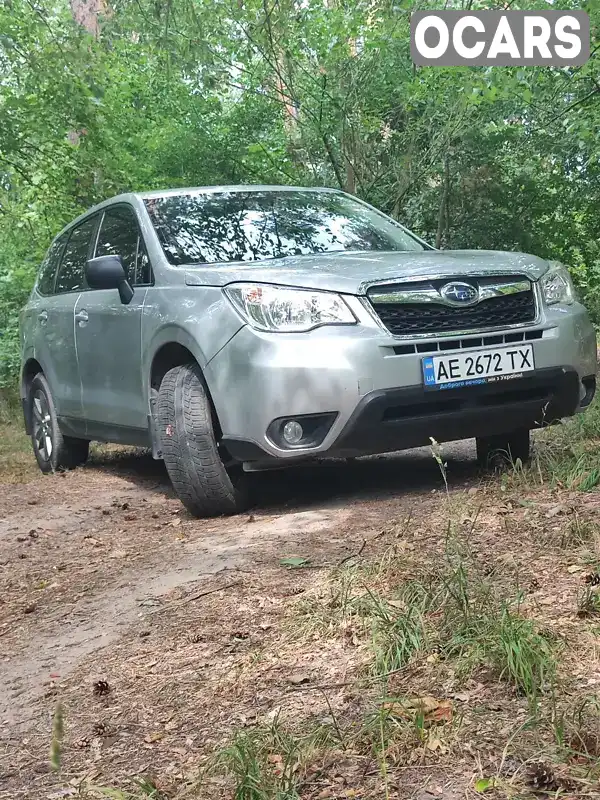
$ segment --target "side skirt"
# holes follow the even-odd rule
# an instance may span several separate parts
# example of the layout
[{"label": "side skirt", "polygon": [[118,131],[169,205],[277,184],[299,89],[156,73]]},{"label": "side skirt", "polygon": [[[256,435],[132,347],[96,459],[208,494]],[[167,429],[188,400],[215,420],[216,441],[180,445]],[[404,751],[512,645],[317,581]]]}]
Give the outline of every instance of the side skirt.
[{"label": "side skirt", "polygon": [[96,441],[148,448],[152,447],[151,435],[148,430],[84,420],[63,416],[58,419],[60,429],[64,435]]}]

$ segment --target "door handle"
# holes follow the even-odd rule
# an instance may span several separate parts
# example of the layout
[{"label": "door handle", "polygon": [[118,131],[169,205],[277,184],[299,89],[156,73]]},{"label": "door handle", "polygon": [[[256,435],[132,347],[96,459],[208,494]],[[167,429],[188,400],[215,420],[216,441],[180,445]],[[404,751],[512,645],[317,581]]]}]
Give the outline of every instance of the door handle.
[{"label": "door handle", "polygon": [[89,320],[88,312],[83,309],[75,314],[75,319],[80,326],[84,325]]},{"label": "door handle", "polygon": [[38,314],[38,319],[42,325],[46,325],[48,318],[48,313],[45,311],[43,311]]}]

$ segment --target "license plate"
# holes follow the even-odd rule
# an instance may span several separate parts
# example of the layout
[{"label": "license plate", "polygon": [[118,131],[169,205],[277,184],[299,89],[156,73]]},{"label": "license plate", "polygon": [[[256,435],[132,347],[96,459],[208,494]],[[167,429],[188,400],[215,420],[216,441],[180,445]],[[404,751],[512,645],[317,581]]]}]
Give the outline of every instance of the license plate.
[{"label": "license plate", "polygon": [[504,347],[424,357],[422,363],[425,389],[446,389],[494,382],[515,378],[534,370],[533,345],[516,345]]}]

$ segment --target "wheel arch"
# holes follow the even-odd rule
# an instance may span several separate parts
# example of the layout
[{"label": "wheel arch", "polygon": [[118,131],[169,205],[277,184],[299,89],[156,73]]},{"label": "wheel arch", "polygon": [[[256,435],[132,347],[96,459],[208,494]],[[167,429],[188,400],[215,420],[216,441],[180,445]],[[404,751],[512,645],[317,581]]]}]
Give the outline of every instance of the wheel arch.
[{"label": "wheel arch", "polygon": [[194,363],[198,366],[211,407],[215,422],[219,425],[218,416],[213,398],[205,376],[206,359],[194,339],[181,329],[174,328],[170,336],[163,334],[159,342],[155,343],[146,371],[149,414],[149,425],[152,443],[152,450],[155,458],[160,458],[160,437],[157,429],[155,407],[159,389],[166,374],[175,367],[190,363]]},{"label": "wheel arch", "polygon": [[198,364],[198,360],[192,351],[182,344],[178,342],[167,342],[160,346],[154,355],[151,364],[149,378],[149,392],[158,391],[165,376],[170,369],[192,362]]}]

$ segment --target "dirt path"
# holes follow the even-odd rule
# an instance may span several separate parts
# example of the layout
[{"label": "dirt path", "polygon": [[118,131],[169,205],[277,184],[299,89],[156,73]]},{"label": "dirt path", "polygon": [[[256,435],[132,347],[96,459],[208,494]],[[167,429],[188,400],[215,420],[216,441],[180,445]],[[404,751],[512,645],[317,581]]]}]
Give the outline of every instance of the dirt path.
[{"label": "dirt path", "polygon": [[[161,465],[144,456],[118,454],[94,461],[89,467],[69,474],[37,479],[26,485],[0,486],[0,705],[1,743],[7,752],[40,721],[46,697],[85,661],[92,677],[105,648],[118,649],[123,636],[145,636],[157,612],[194,599],[198,593],[236,586],[278,566],[282,557],[297,554],[310,559],[315,568],[334,565],[359,549],[365,537],[383,528],[390,517],[409,510],[418,513],[433,491],[441,489],[441,474],[427,449],[391,457],[330,464],[256,476],[256,508],[246,515],[225,519],[198,521],[188,516],[172,492]],[[452,481],[461,484],[477,479],[469,444],[448,449]]]},{"label": "dirt path", "polygon": [[[0,694],[0,721],[10,725],[27,723],[26,705],[43,691],[46,683],[66,676],[82,658],[111,643],[147,610],[160,605],[176,590],[187,584],[209,583],[212,576],[244,568],[256,569],[262,561],[277,561],[281,556],[299,553],[317,558],[352,549],[352,534],[346,525],[356,506],[394,493],[409,507],[418,495],[440,486],[440,475],[427,450],[386,458],[264,475],[256,479],[259,506],[247,516],[198,522],[187,515],[175,497],[160,466],[143,457],[127,457],[65,475],[43,478],[24,486],[5,486],[0,504],[0,558],[1,574],[0,635],[3,655]],[[465,449],[454,449],[455,456],[470,455]],[[468,475],[472,466],[467,460],[461,471]],[[410,489],[400,489],[410,481]],[[378,517],[377,507],[370,510]]]},{"label": "dirt path", "polygon": [[[203,771],[239,737],[261,748],[267,782],[289,734],[333,737],[302,773],[302,800],[337,798],[393,799],[443,800],[479,796],[474,783],[484,776],[501,775],[509,750],[517,769],[506,797],[528,782],[528,764],[544,756],[586,791],[572,796],[600,797],[598,691],[596,576],[600,570],[600,492],[571,489],[527,472],[480,481],[471,442],[444,448],[450,494],[429,449],[253,476],[255,508],[241,516],[212,520],[193,520],[174,496],[161,464],[129,451],[97,451],[87,468],[61,476],[36,476],[28,483],[0,484],[0,800],[56,800],[67,797],[142,798],[141,779],[159,800],[232,797],[233,773]],[[480,651],[439,656],[438,638],[447,635],[437,606],[427,616],[422,653],[399,670],[387,667],[404,637],[385,638],[406,612],[382,626],[381,608],[404,608],[399,588],[436,586],[460,574],[472,601],[469,620],[500,644],[510,634],[535,668],[557,676],[554,709],[542,698],[533,728],[528,723],[531,701],[494,661],[481,661],[472,673],[465,662]],[[457,723],[420,731],[401,724],[385,751],[385,771],[377,759],[382,690],[387,697],[432,699],[446,704]],[[49,756],[54,714],[62,707],[65,721],[60,770],[52,772]],[[552,721],[556,713],[565,720],[568,742],[581,743],[568,753],[557,744]],[[517,598],[519,626],[507,628],[501,598]],[[287,569],[280,559],[295,555],[304,558],[303,569]],[[384,687],[371,681],[374,658],[379,658]]]}]

